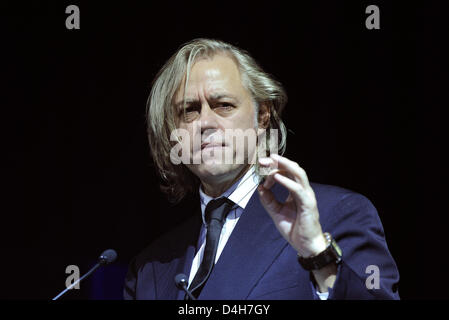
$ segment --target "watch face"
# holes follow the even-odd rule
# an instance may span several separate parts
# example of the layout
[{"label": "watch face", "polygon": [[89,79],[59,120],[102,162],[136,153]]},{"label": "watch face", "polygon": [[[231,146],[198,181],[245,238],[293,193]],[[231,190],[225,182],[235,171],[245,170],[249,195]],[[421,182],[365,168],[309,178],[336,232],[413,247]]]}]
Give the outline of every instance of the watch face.
[{"label": "watch face", "polygon": [[340,258],[342,255],[342,251],[341,249],[335,241],[333,241],[332,245],[335,250]]}]

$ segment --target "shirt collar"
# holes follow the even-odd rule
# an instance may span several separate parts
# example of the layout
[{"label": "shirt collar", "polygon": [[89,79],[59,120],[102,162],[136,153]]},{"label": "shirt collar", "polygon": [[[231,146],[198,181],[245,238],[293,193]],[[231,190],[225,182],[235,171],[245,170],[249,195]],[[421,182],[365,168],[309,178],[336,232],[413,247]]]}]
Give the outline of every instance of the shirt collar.
[{"label": "shirt collar", "polygon": [[[245,174],[245,175],[236,182],[228,189],[221,195],[216,198],[226,197],[244,210],[257,187],[259,183],[259,178],[255,171],[255,167],[253,165]],[[201,185],[199,188],[199,192],[201,204],[201,209],[204,223],[205,209],[209,201],[215,198],[209,196],[203,192]]]}]

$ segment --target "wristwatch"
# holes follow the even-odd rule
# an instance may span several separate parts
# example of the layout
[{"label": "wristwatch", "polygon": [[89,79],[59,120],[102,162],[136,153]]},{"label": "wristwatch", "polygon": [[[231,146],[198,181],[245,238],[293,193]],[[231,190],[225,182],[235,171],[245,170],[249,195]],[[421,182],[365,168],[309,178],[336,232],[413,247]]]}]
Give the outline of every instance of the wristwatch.
[{"label": "wristwatch", "polygon": [[308,271],[321,269],[322,268],[333,262],[337,264],[341,262],[342,256],[342,252],[340,248],[336,242],[329,233],[325,232],[324,235],[326,239],[327,244],[327,248],[322,252],[315,256],[310,257],[306,258],[302,257],[298,254],[298,261],[304,269]]}]

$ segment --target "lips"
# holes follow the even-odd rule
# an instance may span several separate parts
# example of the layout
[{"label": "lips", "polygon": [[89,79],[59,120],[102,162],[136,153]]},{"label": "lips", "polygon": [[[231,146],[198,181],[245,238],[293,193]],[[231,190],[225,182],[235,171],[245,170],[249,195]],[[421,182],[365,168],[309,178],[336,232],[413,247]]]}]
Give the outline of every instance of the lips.
[{"label": "lips", "polygon": [[205,149],[206,148],[224,147],[227,145],[224,143],[209,143],[205,142],[207,143],[202,143],[201,146],[201,150]]}]

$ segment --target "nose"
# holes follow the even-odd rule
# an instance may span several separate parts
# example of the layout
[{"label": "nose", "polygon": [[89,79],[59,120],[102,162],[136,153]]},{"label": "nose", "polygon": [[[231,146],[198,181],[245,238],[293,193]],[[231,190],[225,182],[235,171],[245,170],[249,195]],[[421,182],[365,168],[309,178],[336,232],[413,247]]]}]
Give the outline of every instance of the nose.
[{"label": "nose", "polygon": [[201,133],[202,133],[206,130],[214,129],[218,129],[218,126],[217,117],[216,113],[212,110],[207,102],[204,102],[202,106],[199,121],[199,123],[201,127]]}]

